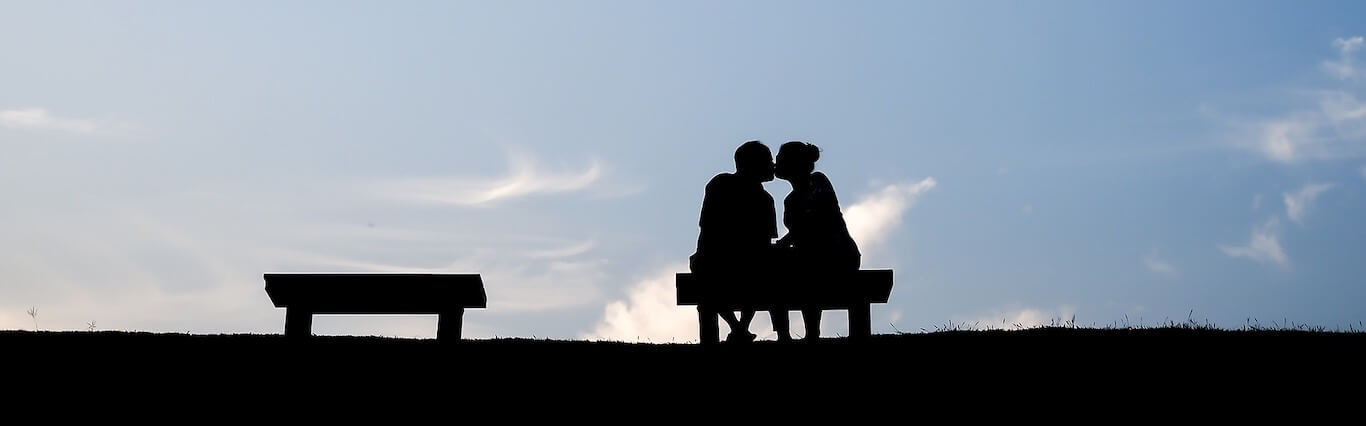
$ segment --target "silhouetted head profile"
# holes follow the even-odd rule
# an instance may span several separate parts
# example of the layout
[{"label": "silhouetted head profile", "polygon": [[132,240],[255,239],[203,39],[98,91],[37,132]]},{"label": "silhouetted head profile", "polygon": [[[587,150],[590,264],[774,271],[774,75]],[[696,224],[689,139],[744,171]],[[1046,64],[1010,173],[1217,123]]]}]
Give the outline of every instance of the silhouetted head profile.
[{"label": "silhouetted head profile", "polygon": [[820,150],[816,145],[798,141],[792,141],[784,144],[780,147],[775,168],[775,173],[777,177],[791,182],[808,180],[815,167],[815,162],[820,158]]},{"label": "silhouetted head profile", "polygon": [[748,141],[743,144],[735,151],[734,158],[737,174],[761,182],[773,181],[775,168],[771,150],[765,145],[758,141]]}]

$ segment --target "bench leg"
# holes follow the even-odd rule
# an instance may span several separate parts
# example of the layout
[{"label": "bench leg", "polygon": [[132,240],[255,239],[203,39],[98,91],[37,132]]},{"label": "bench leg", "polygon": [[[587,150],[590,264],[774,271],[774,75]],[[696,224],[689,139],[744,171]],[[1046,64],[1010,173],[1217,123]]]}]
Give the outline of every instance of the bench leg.
[{"label": "bench leg", "polygon": [[716,312],[712,310],[698,305],[699,336],[701,344],[714,344],[719,342],[719,332],[718,317]]},{"label": "bench leg", "polygon": [[849,309],[849,329],[851,340],[865,340],[871,337],[871,326],[870,303],[857,303]]},{"label": "bench leg", "polygon": [[437,336],[438,341],[445,342],[456,342],[460,341],[464,309],[462,308],[456,311],[452,311],[444,312],[439,314]]},{"label": "bench leg", "polygon": [[303,307],[287,307],[285,326],[285,334],[287,338],[294,339],[307,339],[311,334],[312,311]]}]

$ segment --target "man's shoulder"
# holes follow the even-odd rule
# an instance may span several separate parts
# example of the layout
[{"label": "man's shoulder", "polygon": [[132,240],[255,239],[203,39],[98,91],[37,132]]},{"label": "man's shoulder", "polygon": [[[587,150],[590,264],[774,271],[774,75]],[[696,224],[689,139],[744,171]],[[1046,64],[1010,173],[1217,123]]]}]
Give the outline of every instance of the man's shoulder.
[{"label": "man's shoulder", "polygon": [[718,174],[711,179],[705,187],[709,190],[720,190],[729,189],[735,186],[738,182],[738,178],[735,174],[723,172]]}]

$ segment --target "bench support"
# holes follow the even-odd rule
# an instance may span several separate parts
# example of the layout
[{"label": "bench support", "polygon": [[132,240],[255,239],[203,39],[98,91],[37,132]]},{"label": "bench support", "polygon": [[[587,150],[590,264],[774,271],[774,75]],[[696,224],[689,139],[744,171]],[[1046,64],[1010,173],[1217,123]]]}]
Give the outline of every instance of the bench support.
[{"label": "bench support", "polygon": [[438,322],[437,339],[441,342],[459,342],[461,339],[462,322],[464,310],[462,307],[461,309],[443,312],[438,314]]},{"label": "bench support", "polygon": [[871,326],[870,303],[856,303],[848,309],[849,317],[849,331],[851,340],[865,340],[871,337]]},{"label": "bench support", "polygon": [[287,310],[285,324],[285,334],[288,339],[305,339],[311,336],[311,331],[312,313],[309,309],[302,307],[289,307]]},{"label": "bench support", "polygon": [[699,331],[699,339],[702,344],[714,344],[719,342],[719,336],[718,313],[705,307],[702,305],[698,305]]}]

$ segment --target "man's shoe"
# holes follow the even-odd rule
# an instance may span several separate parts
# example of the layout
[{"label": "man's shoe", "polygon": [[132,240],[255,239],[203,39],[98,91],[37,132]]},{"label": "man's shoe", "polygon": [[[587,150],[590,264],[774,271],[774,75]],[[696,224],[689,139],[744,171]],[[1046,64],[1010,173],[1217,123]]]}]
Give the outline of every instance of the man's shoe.
[{"label": "man's shoe", "polygon": [[753,341],[757,337],[755,334],[746,332],[732,332],[726,337],[726,342],[731,343],[748,343]]}]

